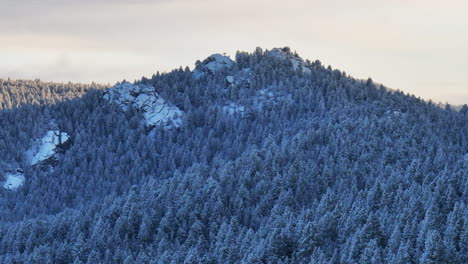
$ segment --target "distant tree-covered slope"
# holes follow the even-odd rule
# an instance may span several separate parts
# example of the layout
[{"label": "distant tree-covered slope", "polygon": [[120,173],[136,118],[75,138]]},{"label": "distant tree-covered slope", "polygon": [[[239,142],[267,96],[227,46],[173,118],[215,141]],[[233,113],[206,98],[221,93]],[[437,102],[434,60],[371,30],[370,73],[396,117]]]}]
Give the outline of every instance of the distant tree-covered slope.
[{"label": "distant tree-covered slope", "polygon": [[15,108],[27,104],[34,104],[39,105],[52,104],[66,100],[80,97],[91,89],[104,89],[106,86],[95,84],[56,83],[50,82],[43,82],[39,80],[29,81],[31,80],[20,80],[0,79],[0,109],[4,109]]},{"label": "distant tree-covered slope", "polygon": [[[133,104],[153,93],[184,112],[179,127],[146,127],[142,110],[135,107],[123,108],[103,98],[103,91],[92,89],[79,98],[50,105],[26,105],[0,112],[0,162],[24,169],[25,185],[15,191],[0,189],[0,263],[334,263],[468,263],[468,239],[468,106],[458,111],[445,109],[398,91],[390,91],[370,80],[360,81],[318,62],[304,61],[288,49],[268,51],[258,49],[252,53],[238,52],[234,61],[216,54],[199,63],[194,71],[184,68],[142,79],[136,83],[153,86],[154,90],[143,94],[137,89],[129,91]],[[71,144],[56,165],[29,165],[24,154],[34,140],[49,130],[51,125],[70,135]]]}]

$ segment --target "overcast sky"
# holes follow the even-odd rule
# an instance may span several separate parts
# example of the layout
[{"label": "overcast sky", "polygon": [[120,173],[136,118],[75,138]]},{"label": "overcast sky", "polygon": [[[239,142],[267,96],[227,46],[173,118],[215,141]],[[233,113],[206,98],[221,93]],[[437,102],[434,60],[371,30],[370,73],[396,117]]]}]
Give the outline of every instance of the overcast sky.
[{"label": "overcast sky", "polygon": [[320,59],[322,63],[344,71],[357,78],[371,77],[374,81],[428,99],[456,104],[468,103],[468,1],[464,0],[289,0],[285,1],[267,0],[83,0],[0,0],[0,78],[38,78],[42,80],[61,81],[113,83],[122,79],[133,80],[146,76],[150,76],[157,71],[167,71],[180,66],[192,67],[197,59],[201,60],[213,53],[225,52],[233,57],[236,50],[252,51],[258,46],[268,50],[274,47],[289,46],[304,58],[312,60]]}]

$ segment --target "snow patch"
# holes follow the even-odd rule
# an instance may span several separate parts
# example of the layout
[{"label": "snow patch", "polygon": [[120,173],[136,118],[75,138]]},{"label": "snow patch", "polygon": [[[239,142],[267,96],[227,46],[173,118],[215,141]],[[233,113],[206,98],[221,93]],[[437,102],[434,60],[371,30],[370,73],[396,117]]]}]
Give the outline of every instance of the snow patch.
[{"label": "snow patch", "polygon": [[235,114],[248,115],[257,111],[267,110],[286,102],[293,103],[293,98],[288,93],[276,91],[270,88],[268,88],[257,91],[253,98],[250,104],[245,105],[230,101],[224,102],[222,108],[225,112],[231,115]]},{"label": "snow patch", "polygon": [[22,186],[23,185],[25,181],[25,177],[23,171],[20,169],[15,170],[17,171],[9,171],[5,173],[5,180],[3,183],[3,188],[7,189],[8,190],[15,190]]},{"label": "snow patch", "polygon": [[235,80],[233,76],[228,76],[227,75],[226,80],[229,84],[234,84]]},{"label": "snow patch", "polygon": [[289,48],[275,48],[268,52],[269,56],[275,57],[280,59],[289,60],[292,64],[294,70],[301,69],[303,73],[310,74],[311,70],[307,67],[305,61],[300,57],[296,54],[291,52]]},{"label": "snow patch", "polygon": [[234,86],[236,86],[249,87],[250,85],[253,74],[253,72],[250,68],[247,68],[243,69],[234,75],[230,75],[226,77],[226,81],[229,85]]},{"label": "snow patch", "polygon": [[385,113],[385,114],[387,118],[398,117],[403,117],[406,115],[400,111],[396,110],[387,110]]},{"label": "snow patch", "polygon": [[206,59],[202,62],[196,65],[195,69],[193,72],[193,77],[197,79],[202,77],[203,76],[207,73],[211,73],[212,74],[225,68],[230,68],[234,65],[234,61],[232,60],[227,56],[219,54],[213,54]]},{"label": "snow patch", "polygon": [[266,88],[266,89],[259,90],[254,98],[254,106],[260,111],[274,106],[285,102],[292,102],[293,100],[290,94],[283,92],[274,91],[274,90]]},{"label": "snow patch", "polygon": [[31,165],[35,165],[52,157],[57,153],[57,147],[65,143],[69,140],[69,136],[66,132],[61,132],[58,130],[50,130],[38,141],[34,143],[32,148],[27,151],[27,154],[29,158]]},{"label": "snow patch", "polygon": [[245,107],[241,105],[237,104],[233,102],[226,102],[226,103],[222,108],[225,112],[231,115],[235,114],[236,113],[243,114],[245,111]]},{"label": "snow patch", "polygon": [[139,111],[141,111],[145,119],[145,122],[148,127],[153,127],[162,124],[167,128],[174,127],[180,127],[182,123],[182,118],[183,113],[180,109],[173,105],[168,104],[155,90],[154,86],[139,84],[132,84],[128,82],[124,82],[116,85],[113,88],[109,89],[104,92],[103,98],[111,102],[118,104],[124,111],[131,107],[133,107]]}]

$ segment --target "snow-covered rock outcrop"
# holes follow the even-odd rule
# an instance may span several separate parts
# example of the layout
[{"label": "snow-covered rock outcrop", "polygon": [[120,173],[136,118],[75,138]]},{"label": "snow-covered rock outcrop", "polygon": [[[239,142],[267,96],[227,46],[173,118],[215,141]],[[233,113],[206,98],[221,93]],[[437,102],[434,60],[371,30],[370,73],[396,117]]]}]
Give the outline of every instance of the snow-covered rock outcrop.
[{"label": "snow-covered rock outcrop", "polygon": [[244,114],[245,110],[245,106],[237,104],[238,103],[230,102],[226,102],[222,107],[223,110],[227,113],[231,115],[236,114],[234,113]]},{"label": "snow-covered rock outcrop", "polygon": [[4,181],[2,184],[3,188],[14,191],[23,185],[25,181],[24,171],[18,168],[19,169],[13,170],[7,170],[4,174]]},{"label": "snow-covered rock outcrop", "polygon": [[253,73],[253,71],[249,68],[245,68],[240,71],[234,75],[230,75],[226,77],[226,81],[229,85],[233,86],[244,87],[249,87],[252,79]]},{"label": "snow-covered rock outcrop", "polygon": [[244,104],[237,102],[227,101],[222,104],[222,108],[226,113],[230,115],[239,114],[243,117],[247,117],[251,116],[255,113],[261,111],[270,110],[275,107],[279,106],[284,103],[292,103],[293,99],[290,95],[284,92],[278,91],[271,88],[266,88],[257,91],[250,102],[244,102]]},{"label": "snow-covered rock outcrop", "polygon": [[111,102],[118,104],[124,111],[131,107],[136,109],[142,113],[145,119],[145,123],[147,127],[153,127],[159,125],[163,125],[168,128],[173,127],[179,127],[182,123],[183,112],[177,107],[166,102],[155,90],[154,86],[139,84],[132,84],[124,81],[123,83],[115,85],[113,88],[109,89],[104,92],[103,98]]},{"label": "snow-covered rock outcrop", "polygon": [[223,69],[228,68],[232,68],[234,64],[234,61],[232,60],[227,56],[219,54],[213,54],[200,63],[197,63],[194,71],[193,72],[193,77],[196,78],[200,78],[206,74],[209,73],[213,74],[214,73]]},{"label": "snow-covered rock outcrop", "polygon": [[311,71],[306,65],[305,61],[295,53],[292,53],[288,47],[284,47],[286,48],[273,48],[268,54],[271,56],[282,59],[288,60],[292,63],[294,71],[295,70],[300,69],[303,73],[307,73],[307,74],[311,73]]},{"label": "snow-covered rock outcrop", "polygon": [[35,165],[42,162],[49,160],[57,160],[57,155],[61,150],[70,140],[69,136],[66,132],[62,132],[58,130],[50,130],[40,139],[35,141],[32,147],[27,151],[27,155],[31,165]]},{"label": "snow-covered rock outcrop", "polygon": [[287,102],[291,103],[294,101],[293,100],[290,94],[267,88],[268,89],[263,89],[258,91],[255,96],[254,99],[254,105],[259,111],[269,109],[273,107]]}]

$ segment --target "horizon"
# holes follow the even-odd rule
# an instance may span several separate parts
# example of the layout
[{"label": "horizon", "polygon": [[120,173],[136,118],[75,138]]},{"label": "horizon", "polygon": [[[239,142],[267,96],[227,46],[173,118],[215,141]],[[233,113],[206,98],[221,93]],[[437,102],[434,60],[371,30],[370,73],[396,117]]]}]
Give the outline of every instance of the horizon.
[{"label": "horizon", "polygon": [[188,66],[192,69],[196,60],[202,60],[214,53],[226,53],[234,59],[236,50],[252,52],[258,47],[270,50],[275,47],[289,46],[305,60],[318,60],[357,79],[371,78],[389,88],[402,91],[433,102],[460,105],[468,103],[468,53],[466,49],[468,36],[462,33],[468,31],[468,19],[462,10],[468,9],[468,3],[458,0],[450,0],[442,4],[435,1],[385,1],[377,4],[366,0],[355,1],[351,4],[334,1],[315,1],[294,0],[285,5],[278,1],[236,1],[142,0],[135,1],[119,0],[111,3],[106,0],[73,2],[52,0],[38,1],[20,1],[0,0],[5,7],[5,15],[0,18],[0,29],[3,33],[0,37],[0,79],[39,79],[44,81],[113,84],[124,79],[132,81],[161,72]]}]

